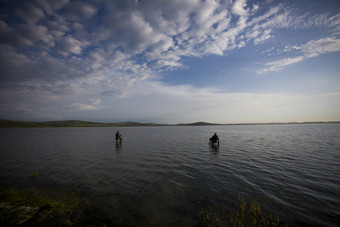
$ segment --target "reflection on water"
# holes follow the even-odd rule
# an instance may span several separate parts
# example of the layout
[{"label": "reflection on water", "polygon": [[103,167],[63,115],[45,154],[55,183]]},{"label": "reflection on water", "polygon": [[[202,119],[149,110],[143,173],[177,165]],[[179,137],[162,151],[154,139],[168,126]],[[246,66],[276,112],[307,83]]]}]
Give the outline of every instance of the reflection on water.
[{"label": "reflection on water", "polygon": [[[166,127],[136,127],[118,128],[124,138],[122,144],[116,146],[114,135],[116,128],[78,128],[0,129],[1,154],[0,159],[0,185],[23,185],[34,184],[55,187],[71,187],[78,186],[82,191],[93,196],[98,209],[93,215],[104,223],[139,225],[154,225],[160,223],[165,226],[191,226],[197,224],[200,211],[204,208],[227,210],[233,206],[239,194],[250,200],[257,200],[266,212],[271,212],[292,224],[303,222],[330,226],[339,224],[340,190],[340,124],[326,124],[322,125],[264,125],[242,126]],[[209,145],[209,137],[215,132],[220,136],[220,145],[216,148]],[[28,175],[34,170],[39,175],[32,181]]]},{"label": "reflection on water", "polygon": [[211,145],[210,143],[209,149],[211,153],[212,151],[212,153],[217,155],[219,151],[219,146],[215,145]]}]

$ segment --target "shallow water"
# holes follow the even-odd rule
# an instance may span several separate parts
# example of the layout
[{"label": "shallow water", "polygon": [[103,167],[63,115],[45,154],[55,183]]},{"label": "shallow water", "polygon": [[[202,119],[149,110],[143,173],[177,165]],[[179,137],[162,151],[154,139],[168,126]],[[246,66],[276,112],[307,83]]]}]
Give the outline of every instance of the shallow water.
[{"label": "shallow water", "polygon": [[[118,225],[145,226],[155,225],[170,226],[193,226],[199,222],[199,212],[206,208],[227,210],[234,206],[238,195],[242,195],[249,201],[255,200],[260,203],[264,211],[278,216],[288,224],[310,223],[320,225],[335,226],[340,223],[340,124],[311,124],[293,125],[192,126],[100,128],[48,128],[26,129],[0,129],[0,185],[42,185],[56,188],[71,187],[79,187],[81,191],[93,196],[97,208],[95,217],[99,222]],[[218,149],[209,148],[208,139],[215,132],[220,136],[220,145]],[[122,145],[117,147],[114,142],[114,134],[117,129],[123,134],[124,139]],[[28,175],[35,170],[39,175],[32,180]]]}]

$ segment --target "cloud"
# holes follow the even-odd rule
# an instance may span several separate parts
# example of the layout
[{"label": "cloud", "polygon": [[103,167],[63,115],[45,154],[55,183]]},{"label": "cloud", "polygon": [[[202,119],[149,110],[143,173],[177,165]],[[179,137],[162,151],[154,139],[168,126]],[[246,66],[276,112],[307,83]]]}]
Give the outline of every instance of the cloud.
[{"label": "cloud", "polygon": [[261,74],[273,71],[278,71],[287,66],[301,61],[305,59],[303,56],[298,56],[300,57],[289,58],[281,59],[276,61],[270,62],[265,64],[265,66],[269,66],[267,68],[263,69],[257,71],[258,74]]},{"label": "cloud", "polygon": [[54,47],[54,42],[53,35],[49,34],[48,30],[45,26],[39,25],[21,25],[15,28],[10,27],[6,22],[0,20],[0,33],[1,37],[0,39],[1,43],[5,44],[9,44],[19,48],[22,47],[29,47],[34,46],[42,48],[50,47]]},{"label": "cloud", "polygon": [[329,38],[325,38],[318,40],[313,40],[299,47],[296,48],[299,49],[306,55],[306,58],[319,56],[319,55],[333,52],[340,51],[340,39],[339,39],[328,37]]},{"label": "cloud", "polygon": [[319,56],[320,55],[340,51],[340,39],[332,38],[322,38],[324,39],[314,40],[310,41],[305,44],[292,46],[286,46],[283,52],[299,51],[300,56],[282,59],[266,63],[265,65],[266,67],[257,71],[258,74],[262,74],[274,71],[278,71],[290,65],[304,60],[310,58]]},{"label": "cloud", "polygon": [[[19,7],[12,16],[16,16],[22,19],[26,18],[25,24],[17,25],[10,24],[6,21],[0,21],[1,42],[16,47],[18,52],[31,57],[33,52],[23,52],[20,47],[35,48],[34,52],[39,54],[30,62],[36,64],[40,55],[49,54],[48,59],[58,65],[65,64],[65,60],[59,57],[79,56],[72,59],[72,64],[61,67],[64,71],[60,76],[74,77],[76,75],[91,76],[94,71],[103,72],[119,70],[123,70],[127,73],[134,72],[139,68],[149,67],[150,71],[174,70],[185,67],[181,61],[185,56],[223,55],[230,50],[247,46],[251,42],[258,45],[272,38],[274,28],[292,26],[295,17],[280,5],[268,8],[265,12],[260,10],[261,6],[257,4],[248,5],[246,0],[238,0],[233,2],[212,0],[206,1],[193,0],[189,1],[142,1],[138,3],[126,1],[100,1],[94,2],[68,1],[48,2],[37,0],[24,3],[29,7]],[[334,16],[327,21],[334,27],[338,26],[338,17]],[[278,61],[279,68],[274,63],[270,65],[272,70],[277,70],[286,66]],[[327,18],[321,15],[315,24],[324,24]],[[104,50],[97,51],[99,47]]]},{"label": "cloud", "polygon": [[340,33],[340,13],[339,13],[334,16],[328,19],[330,20],[327,21],[329,26],[334,27],[334,35],[339,35]]},{"label": "cloud", "polygon": [[[262,22],[266,22],[269,21],[270,18],[272,18],[279,13],[280,13],[281,9],[281,7],[280,6],[276,6],[269,9],[269,10],[262,15],[252,18],[249,23],[250,26],[256,25],[260,25],[264,23]],[[258,26],[255,27],[258,28]],[[272,19],[271,21],[273,21]]]},{"label": "cloud", "polygon": [[[24,3],[15,2],[0,11],[0,86],[3,96],[10,100],[10,95],[18,103],[25,105],[18,97],[27,97],[24,110],[37,107],[39,103],[46,108],[46,117],[48,103],[44,102],[43,96],[60,108],[66,106],[86,110],[98,110],[104,103],[115,102],[120,99],[128,99],[138,94],[145,94],[148,89],[159,87],[165,92],[157,90],[153,94],[164,96],[168,99],[178,98],[177,94],[189,95],[198,105],[192,108],[203,108],[193,96],[197,96],[208,102],[209,98],[223,99],[212,91],[196,90],[189,86],[170,88],[160,83],[154,83],[154,78],[162,82],[162,73],[186,68],[187,59],[193,57],[203,57],[209,55],[228,55],[231,51],[255,45],[259,49],[267,43],[271,43],[280,38],[279,29],[301,29],[319,27],[331,28],[332,32],[314,40],[307,40],[302,44],[288,43],[284,56],[277,54],[276,59],[266,63],[257,72],[261,74],[281,70],[290,65],[307,59],[339,50],[339,40],[337,36],[340,30],[340,14],[322,14],[313,16],[306,14],[300,14],[283,4],[252,3],[245,0],[228,1],[210,0],[178,0],[174,1],[164,0],[131,1],[121,0],[71,1],[65,0],[55,1],[29,0]],[[190,104],[190,98],[183,105]],[[0,102],[7,102],[3,97]]]},{"label": "cloud", "polygon": [[26,2],[22,5],[24,6],[21,8],[16,9],[14,12],[19,18],[28,24],[32,25],[36,24],[39,20],[43,18],[45,15],[42,9],[37,7],[32,4]]},{"label": "cloud", "polygon": [[92,5],[90,3],[78,1],[74,1],[67,5],[65,11],[64,15],[70,20],[75,21],[87,20],[91,19],[97,12],[97,9]]},{"label": "cloud", "polygon": [[[269,19],[273,20],[279,9],[271,10],[265,18],[256,15],[259,5],[253,5],[253,10],[248,9],[246,0],[235,1],[232,5],[229,1],[200,1],[196,0],[175,2],[169,1],[143,1],[137,4],[127,1],[117,1],[113,3],[107,1],[87,2],[73,1],[47,2],[35,0],[27,3],[33,9],[29,25],[21,25],[15,26],[4,21],[0,22],[1,41],[19,48],[24,47],[34,47],[36,53],[43,51],[51,54],[49,58],[58,57],[54,61],[64,62],[59,57],[69,58],[74,55],[80,56],[84,65],[81,70],[84,76],[88,76],[91,70],[85,70],[88,66],[92,51],[98,50],[98,46],[106,50],[99,52],[101,61],[92,64],[92,70],[97,70],[103,67],[120,68],[112,65],[110,56],[116,59],[112,53],[119,52],[124,55],[120,69],[129,71],[127,61],[133,68],[141,61],[155,70],[171,70],[183,68],[182,58],[186,56],[200,56],[213,54],[222,55],[229,50],[243,47],[248,45],[248,40],[240,39],[245,31],[251,31],[247,37],[258,44],[272,37],[269,25],[265,25],[261,33],[256,33],[255,27]],[[19,7],[17,16],[22,17],[24,11]],[[48,17],[38,12],[45,12]],[[248,23],[251,16],[252,22]],[[84,57],[84,53],[90,53]],[[120,65],[115,59],[116,65]]]},{"label": "cloud", "polygon": [[271,33],[271,29],[270,29],[263,31],[263,32],[260,36],[256,36],[258,37],[254,39],[254,44],[258,44],[272,37],[273,36],[269,33]]},{"label": "cloud", "polygon": [[96,110],[99,108],[94,105],[87,104],[81,103],[74,103],[71,105],[69,106],[77,109],[80,110]]},{"label": "cloud", "polygon": [[62,55],[66,56],[72,53],[73,54],[81,54],[82,50],[82,43],[78,40],[77,40],[70,36],[67,36],[61,40],[57,43],[57,51]]},{"label": "cloud", "polygon": [[[135,117],[132,110],[138,110],[138,115],[139,119],[151,120],[160,122],[171,123],[178,123],[178,118],[182,122],[204,121],[222,123],[231,122],[235,123],[246,122],[270,122],[318,120],[323,111],[318,107],[322,107],[330,112],[328,114],[333,120],[339,111],[339,100],[340,93],[324,93],[316,95],[304,95],[273,93],[233,92],[231,93],[209,88],[196,88],[190,85],[168,86],[155,82],[147,82],[145,85],[145,91],[126,98],[123,102],[120,100],[114,100],[108,101],[107,106],[123,106],[123,108],[114,110],[114,113],[119,116],[125,116],[120,120],[135,119]],[[312,114],[306,116],[304,109],[308,109]],[[326,103],[321,103],[325,96],[329,101]],[[331,110],[328,105],[332,105]]]},{"label": "cloud", "polygon": [[44,10],[44,12],[48,15],[52,15],[57,12],[57,11],[61,9],[69,3],[69,0],[64,0],[52,1],[38,0],[34,0],[36,1],[31,1],[33,5],[34,3],[35,5],[35,6],[40,8]]},{"label": "cloud", "polygon": [[246,0],[235,0],[233,5],[232,8],[232,12],[235,14],[242,16],[246,15],[248,11],[249,10],[244,8],[247,6]]},{"label": "cloud", "polygon": [[175,68],[179,68],[184,66],[183,65],[177,61],[165,60],[160,60],[156,61],[153,65],[154,68],[166,68],[170,70]]}]

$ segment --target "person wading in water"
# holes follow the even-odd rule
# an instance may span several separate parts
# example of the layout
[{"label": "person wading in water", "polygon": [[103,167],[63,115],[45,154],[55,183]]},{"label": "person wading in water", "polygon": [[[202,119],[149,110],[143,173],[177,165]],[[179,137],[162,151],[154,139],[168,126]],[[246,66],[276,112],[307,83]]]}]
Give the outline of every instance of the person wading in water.
[{"label": "person wading in water", "polygon": [[123,142],[122,141],[122,136],[118,130],[115,135],[116,144]]}]

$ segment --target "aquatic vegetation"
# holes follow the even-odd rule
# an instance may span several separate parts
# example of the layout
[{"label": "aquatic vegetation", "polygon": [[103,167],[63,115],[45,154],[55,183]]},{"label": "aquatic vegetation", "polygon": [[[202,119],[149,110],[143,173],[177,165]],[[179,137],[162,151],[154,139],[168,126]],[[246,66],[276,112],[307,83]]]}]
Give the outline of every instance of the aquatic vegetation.
[{"label": "aquatic vegetation", "polygon": [[209,209],[204,209],[206,210],[202,210],[200,214],[201,221],[201,225],[203,226],[210,227],[219,227],[226,226],[226,222],[225,224],[226,218],[224,213],[216,212],[215,210]]},{"label": "aquatic vegetation", "polygon": [[280,222],[278,217],[274,218],[270,215],[265,214],[262,212],[260,204],[256,202],[251,202],[250,204],[241,196],[239,196],[239,200],[236,208],[228,211],[220,211],[212,209],[208,209],[202,210],[200,215],[201,219],[201,225],[209,227],[236,226],[267,226],[274,227],[279,226],[284,224]]},{"label": "aquatic vegetation", "polygon": [[32,171],[32,173],[31,171],[29,175],[31,179],[33,179],[37,177],[38,176],[38,172],[36,171]]},{"label": "aquatic vegetation", "polygon": [[0,224],[5,225],[17,225],[21,224],[34,225],[46,225],[46,224],[71,226],[80,222],[82,216],[84,216],[86,211],[93,209],[92,203],[87,199],[80,196],[78,188],[71,192],[57,192],[47,188],[30,188],[26,189],[17,187],[8,188],[4,188],[0,188]]}]

